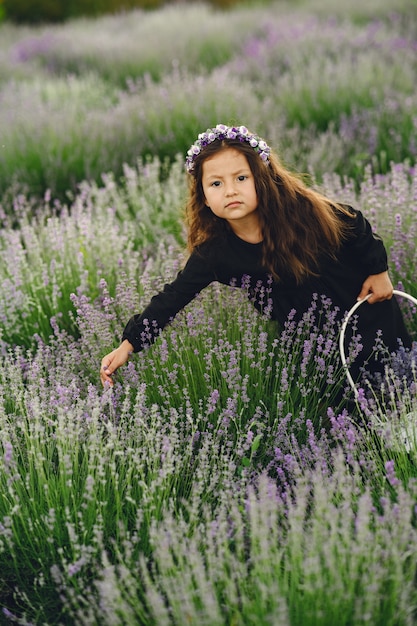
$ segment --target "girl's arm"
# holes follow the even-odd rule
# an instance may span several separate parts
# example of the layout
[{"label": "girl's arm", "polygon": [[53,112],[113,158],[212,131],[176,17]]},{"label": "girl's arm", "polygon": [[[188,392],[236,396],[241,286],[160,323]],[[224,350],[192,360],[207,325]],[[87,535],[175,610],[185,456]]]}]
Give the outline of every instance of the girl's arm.
[{"label": "girl's arm", "polygon": [[361,290],[357,297],[358,302],[371,294],[367,302],[371,304],[391,299],[393,295],[393,286],[388,273],[388,262],[386,250],[383,241],[379,235],[373,231],[370,223],[364,216],[361,211],[348,207],[355,219],[352,235],[346,243],[346,249],[349,250],[349,256],[354,258],[358,268],[366,274],[368,274],[362,285]]},{"label": "girl's arm", "polygon": [[128,322],[123,332],[122,341],[128,340],[133,347],[134,352],[140,351],[151,344],[159,335],[161,330],[201,291],[217,278],[210,257],[210,248],[206,246],[207,254],[193,253],[188,260],[183,270],[179,272],[175,280],[165,285],[162,291],[155,295],[142,313],[132,316]]},{"label": "girl's arm", "polygon": [[[349,256],[358,267],[367,276],[383,274],[388,270],[388,263],[386,250],[382,239],[378,234],[374,232],[370,223],[364,216],[361,211],[348,207],[351,213],[354,217],[353,227],[350,228],[350,233],[347,240],[345,241],[344,246]],[[348,220],[348,225],[353,223]]]},{"label": "girl's arm", "polygon": [[120,346],[108,354],[101,360],[100,377],[103,386],[107,385],[113,386],[112,376],[116,370],[127,362],[131,353],[140,351],[155,340],[159,333],[170,320],[205,287],[217,278],[208,257],[195,251],[191,256],[184,268],[173,282],[165,285],[164,289],[153,297],[150,303],[141,314],[134,315],[129,321],[124,330]]}]

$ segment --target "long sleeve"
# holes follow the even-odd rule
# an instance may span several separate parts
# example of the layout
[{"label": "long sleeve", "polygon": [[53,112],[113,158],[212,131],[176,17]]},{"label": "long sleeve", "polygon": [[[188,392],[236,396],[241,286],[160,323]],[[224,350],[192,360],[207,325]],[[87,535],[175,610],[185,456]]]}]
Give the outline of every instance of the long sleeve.
[{"label": "long sleeve", "polygon": [[135,352],[142,350],[145,346],[153,342],[155,338],[159,333],[175,316],[184,307],[203,289],[216,279],[215,271],[208,255],[196,250],[189,258],[183,270],[179,272],[175,280],[164,286],[163,290],[154,296],[141,314],[134,315],[127,324],[123,333],[122,340],[127,339],[134,347]]},{"label": "long sleeve", "polygon": [[[355,302],[364,281],[370,275],[388,270],[387,255],[382,239],[372,231],[371,225],[361,212],[345,206],[352,215],[340,214],[349,226],[347,235],[335,258],[330,255],[323,255],[318,275],[310,276],[299,286],[291,276],[269,286],[269,274],[262,264],[262,244],[253,244],[244,241],[231,232],[226,236],[207,242],[191,254],[184,268],[171,283],[165,285],[162,291],[155,295],[142,313],[133,316],[124,329],[123,338],[129,340],[136,353],[153,342],[163,328],[199,293],[213,281],[240,286],[246,285],[248,277],[252,286],[260,284],[268,288],[272,302],[271,318],[284,325],[291,311],[295,311],[298,320],[308,310],[314,298],[325,296],[330,299],[340,318]],[[377,331],[382,329],[385,342],[391,349],[395,349],[397,338],[401,337],[405,346],[410,342],[395,298],[364,308],[360,315],[363,331],[364,355],[370,354]]]},{"label": "long sleeve", "polygon": [[386,271],[388,267],[387,253],[383,242],[380,236],[373,232],[371,225],[361,212],[353,209],[349,206],[349,211],[355,216],[353,224],[353,229],[344,245],[345,252],[352,258],[356,259],[357,263],[366,275],[377,274]]}]

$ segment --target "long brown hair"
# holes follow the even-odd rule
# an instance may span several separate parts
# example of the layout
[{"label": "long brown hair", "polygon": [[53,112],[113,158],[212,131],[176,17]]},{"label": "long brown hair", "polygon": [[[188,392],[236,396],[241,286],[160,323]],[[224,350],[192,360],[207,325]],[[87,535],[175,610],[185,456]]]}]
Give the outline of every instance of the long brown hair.
[{"label": "long brown hair", "polygon": [[230,229],[227,221],[214,215],[210,209],[206,206],[202,184],[202,171],[204,161],[222,150],[233,148],[245,155],[254,178],[258,202],[258,212],[263,239],[263,265],[271,273],[275,280],[279,280],[285,275],[291,274],[299,284],[306,276],[317,274],[319,259],[323,253],[334,257],[346,234],[347,227],[346,220],[342,220],[340,213],[351,215],[349,211],[306,185],[300,176],[291,172],[283,166],[276,154],[271,150],[269,166],[265,164],[249,144],[238,140],[226,139],[215,141],[205,147],[195,159],[193,173],[189,175],[189,196],[186,208],[186,216],[188,228],[188,248],[190,252],[206,241],[222,235]]}]

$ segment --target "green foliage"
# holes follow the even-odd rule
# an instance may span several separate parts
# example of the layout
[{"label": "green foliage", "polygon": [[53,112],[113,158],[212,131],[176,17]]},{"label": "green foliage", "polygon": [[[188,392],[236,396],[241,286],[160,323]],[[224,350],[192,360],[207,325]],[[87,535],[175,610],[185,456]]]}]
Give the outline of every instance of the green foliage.
[{"label": "green foliage", "polygon": [[233,7],[234,7],[242,1],[240,0],[210,0],[210,4],[217,8],[222,9],[229,9]]},{"label": "green foliage", "polygon": [[[161,166],[157,159],[153,163],[139,164],[136,169],[125,168],[125,183],[117,188],[111,176],[107,177],[104,186],[100,190],[94,185],[86,185],[69,208],[47,200],[39,206],[22,199],[14,203],[15,215],[19,215],[19,229],[13,228],[14,218],[6,221],[12,226],[4,227],[0,250],[0,274],[3,287],[0,299],[0,308],[3,321],[1,340],[11,345],[33,346],[36,336],[47,342],[56,325],[77,337],[76,307],[71,300],[71,293],[92,301],[105,297],[99,284],[105,279],[107,288],[114,295],[121,271],[127,281],[134,281],[145,250],[154,248],[161,234],[175,236],[179,245],[182,240],[180,216],[185,190],[181,163],[177,163],[172,169],[169,182],[161,183],[159,177]],[[110,247],[113,260],[118,259],[116,265],[106,263],[102,252]]]},{"label": "green foliage", "polygon": [[[13,184],[26,184],[28,189],[39,196],[49,189],[53,196],[64,200],[68,189],[75,191],[78,183],[85,179],[100,181],[104,172],[113,172],[117,179],[123,176],[123,163],[134,164],[138,159],[157,154],[163,161],[167,157],[174,161],[178,153],[184,153],[192,142],[200,125],[208,128],[222,119],[227,121],[240,119],[251,110],[252,119],[261,121],[256,97],[248,94],[245,84],[237,80],[227,80],[214,74],[203,82],[190,76],[176,73],[158,84],[151,81],[138,84],[131,94],[122,96],[114,105],[115,91],[93,75],[82,79],[38,81],[31,85],[24,84],[8,85],[6,92],[7,101],[15,103],[14,118],[16,123],[5,129],[0,157],[0,189],[3,193]],[[9,117],[10,113],[7,107],[0,112],[0,117]],[[31,93],[31,115],[27,110],[28,93]]]},{"label": "green foliage", "polygon": [[163,5],[163,0],[51,0],[3,0],[5,13],[8,19],[12,20],[18,23],[36,23],[61,22],[67,19],[72,18],[86,16],[98,16],[107,13],[112,13],[129,10],[136,8],[149,9],[156,9]]},{"label": "green foliage", "polygon": [[[14,44],[14,57],[24,62],[40,64],[48,73],[66,78],[70,73],[79,76],[95,72],[124,90],[139,77],[150,76],[157,81],[171,72],[173,67],[191,70],[193,74],[201,71],[206,72],[228,61],[236,54],[236,50],[245,36],[253,31],[252,11],[239,11],[233,16],[236,30],[231,31],[223,15],[212,11],[204,5],[181,7],[175,5],[159,11],[144,13],[136,11],[93,19],[73,20],[61,27],[46,27],[29,30],[33,37],[27,37],[24,28],[3,28],[4,47],[9,48]],[[158,41],[154,38],[157,32]]]},{"label": "green foliage", "polygon": [[[265,368],[250,366],[251,357],[256,363],[264,351],[252,330],[262,331],[265,321],[240,311],[251,328],[241,329],[238,315],[231,321],[217,316],[222,306],[234,303],[218,297],[215,312],[208,301],[189,327],[202,335],[185,335],[176,356],[199,355],[201,367],[184,373],[193,384],[201,383],[199,403],[195,409],[172,364],[165,361],[162,346],[129,364],[123,385],[104,393],[84,378],[92,344],[72,343],[58,335],[47,345],[40,344],[36,355],[17,348],[2,357],[0,371],[0,407],[1,448],[0,485],[3,496],[0,500],[0,567],[7,584],[3,588],[2,604],[21,622],[75,625],[112,624],[170,626],[188,621],[215,626],[279,623],[286,626],[367,624],[406,626],[417,605],[415,584],[417,539],[414,516],[416,489],[414,481],[402,484],[390,470],[388,485],[383,460],[393,458],[389,445],[385,448],[386,433],[363,433],[342,414],[334,441],[316,437],[312,428],[303,446],[297,440],[295,424],[285,419],[286,401],[282,403],[280,420],[268,431],[268,411],[282,401],[282,395],[264,394],[265,403],[237,414],[232,400],[244,400],[245,393],[228,372],[228,386],[212,411],[206,387],[208,375],[213,384],[239,342],[259,351],[240,365],[251,381],[254,392],[261,396]],[[274,453],[283,457],[280,477],[262,472],[253,480],[267,438],[277,434],[286,431]],[[201,359],[214,352],[220,356],[220,362]],[[306,404],[314,411],[313,396],[306,395]],[[206,323],[212,315],[218,323],[208,329]],[[403,455],[403,471],[413,464]],[[204,345],[204,331],[213,343]],[[173,328],[170,341],[178,339]],[[288,441],[285,457],[281,447]]]},{"label": "green foliage", "polygon": [[407,23],[399,17],[363,25],[347,20],[329,20],[280,3],[274,8],[247,5],[231,10],[229,17],[202,4],[167,6],[145,15],[138,11],[100,18],[68,21],[64,26],[29,28],[2,24],[0,42],[0,125],[3,129],[0,150],[0,196],[17,185],[40,196],[49,189],[54,197],[64,199],[68,190],[74,191],[83,179],[100,182],[102,174],[111,171],[117,179],[123,175],[123,163],[134,166],[137,159],[156,154],[163,161],[185,152],[199,131],[219,122],[241,122],[265,136],[292,168],[312,172],[319,180],[329,170],[361,180],[366,167],[371,164],[375,172],[385,173],[391,162],[415,161],[417,100],[414,87],[416,60],[413,46],[415,26],[412,16]]},{"label": "green foliage", "polygon": [[[0,7],[0,17],[4,14],[9,19],[17,23],[26,23],[30,24],[54,22],[62,22],[69,19],[92,16],[97,17],[101,15],[118,13],[134,9],[149,10],[156,10],[169,3],[165,0],[3,0],[4,8]],[[230,9],[241,3],[243,0],[209,0],[209,4],[218,9]]]},{"label": "green foliage", "polygon": [[42,22],[52,22],[61,21],[66,17],[65,3],[61,0],[3,0],[4,8],[7,18],[17,22],[35,23]]}]

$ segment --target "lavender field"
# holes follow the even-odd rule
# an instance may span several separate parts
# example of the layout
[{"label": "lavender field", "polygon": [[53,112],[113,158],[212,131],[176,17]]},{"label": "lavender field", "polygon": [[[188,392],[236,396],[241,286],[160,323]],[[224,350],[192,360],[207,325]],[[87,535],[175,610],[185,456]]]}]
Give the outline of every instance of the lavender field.
[{"label": "lavender field", "polygon": [[[125,322],[179,271],[186,257],[182,220],[186,186],[183,155],[199,131],[219,123],[242,123],[264,136],[290,166],[309,175],[311,183],[336,199],[361,209],[386,243],[394,287],[417,298],[417,9],[413,0],[351,1],[348,8],[334,0],[247,4],[224,13],[197,3],[178,4],[147,14],[141,12],[34,28],[0,24],[0,624],[99,626],[412,626],[417,622],[417,350],[399,353],[388,362],[384,379],[354,395],[339,361],[338,328],[329,302],[319,296],[303,320],[280,329],[251,305],[245,287],[211,285],[178,315],[152,347],[134,357],[116,376],[114,388],[102,389],[99,380],[100,359],[118,344]],[[409,330],[417,340],[417,311],[407,300],[401,302]],[[361,347],[359,334],[347,350],[352,361]],[[336,402],[342,388],[348,402]]]}]

